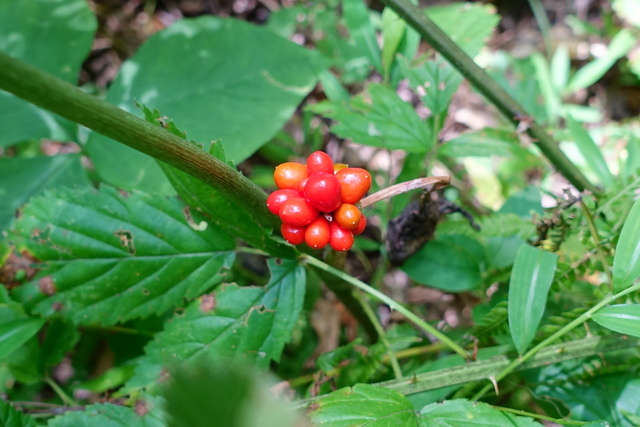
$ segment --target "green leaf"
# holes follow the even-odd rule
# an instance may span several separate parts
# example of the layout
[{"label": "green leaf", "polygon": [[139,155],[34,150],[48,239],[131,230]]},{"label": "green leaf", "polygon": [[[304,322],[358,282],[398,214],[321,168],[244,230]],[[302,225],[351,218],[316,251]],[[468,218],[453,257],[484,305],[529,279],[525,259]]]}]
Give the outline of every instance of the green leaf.
[{"label": "green leaf", "polygon": [[578,148],[590,169],[597,175],[600,182],[604,186],[609,187],[614,185],[614,178],[608,167],[603,155],[600,149],[595,142],[581,124],[577,122],[568,114],[566,119],[567,126],[573,137]]},{"label": "green leaf", "polygon": [[515,214],[522,218],[532,218],[532,213],[543,214],[540,189],[535,186],[528,186],[508,198],[498,212],[501,214]]},{"label": "green leaf", "polygon": [[0,176],[0,231],[7,229],[14,220],[16,210],[30,198],[38,194],[43,190],[61,185],[74,186],[84,186],[90,184],[86,174],[81,165],[79,155],[73,154],[48,157],[22,158],[0,158],[0,168],[3,172]]},{"label": "green leaf", "polygon": [[440,289],[449,292],[459,292],[474,289],[480,284],[484,255],[482,246],[474,239],[461,235],[444,235],[429,242],[418,252],[406,260],[401,268],[414,280],[422,284]]},{"label": "green leaf", "polygon": [[566,94],[570,94],[590,86],[599,80],[615,63],[619,59],[626,55],[637,44],[637,39],[633,32],[627,29],[621,29],[613,38],[609,44],[605,55],[596,59],[579,69],[570,80],[565,90]]},{"label": "green leaf", "polygon": [[382,70],[380,49],[377,42],[376,34],[371,21],[370,15],[370,11],[364,1],[360,0],[343,0],[343,16],[351,37],[357,49],[367,58],[371,65],[381,72]]},{"label": "green leaf", "polygon": [[310,110],[325,117],[333,119],[338,122],[331,127],[332,132],[343,138],[350,138],[356,143],[391,149],[399,149],[411,152],[418,152],[422,153],[428,151],[433,144],[431,132],[426,125],[419,117],[411,105],[401,100],[393,90],[381,84],[371,84],[365,94],[353,98],[349,104],[333,102],[323,102],[312,106]]},{"label": "green leaf", "polygon": [[391,73],[391,68],[394,62],[395,57],[407,27],[405,21],[398,16],[391,8],[385,7],[382,14],[382,35],[383,39],[382,50],[382,59],[385,81],[389,81]]},{"label": "green leaf", "polygon": [[45,321],[44,319],[32,318],[22,318],[0,323],[0,361],[12,353],[19,348],[37,333],[42,327]]},{"label": "green leaf", "polygon": [[162,365],[191,364],[202,360],[209,364],[226,363],[230,361],[250,363],[265,369],[272,360],[278,361],[285,344],[289,341],[303,305],[306,281],[304,269],[294,261],[283,261],[279,264],[270,258],[271,279],[264,289],[256,287],[239,287],[234,284],[228,284],[188,306],[184,312],[176,315],[145,349],[147,356],[137,376],[132,381],[133,387],[155,380]]},{"label": "green leaf", "polygon": [[[10,55],[48,72],[68,82],[76,83],[81,65],[90,51],[97,23],[85,0],[24,1],[0,0],[0,49]],[[5,92],[0,92],[0,130],[0,148],[26,139],[49,138],[64,140],[68,137],[57,117]]]},{"label": "green leaf", "polygon": [[89,424],[93,427],[122,427],[126,426],[145,427],[165,427],[166,425],[163,419],[157,414],[162,412],[154,409],[162,404],[158,399],[154,400],[150,399],[144,399],[136,406],[142,414],[137,414],[135,409],[124,406],[107,403],[100,403],[87,406],[83,411],[69,411],[64,415],[53,418],[49,423],[47,427],[73,427],[84,426]]},{"label": "green leaf", "polygon": [[49,323],[46,336],[42,345],[42,357],[40,361],[41,372],[44,372],[48,368],[56,365],[61,362],[68,352],[72,350],[80,338],[80,334],[76,326],[72,324],[56,319],[52,319]]},{"label": "green leaf", "polygon": [[640,278],[640,200],[637,200],[631,209],[620,234],[620,237],[616,249],[613,265],[613,275],[614,291],[617,292],[624,290]]},{"label": "green leaf", "polygon": [[451,427],[485,426],[488,427],[539,427],[540,425],[531,419],[517,416],[495,409],[489,405],[481,402],[471,402],[465,399],[456,399],[428,405],[420,410],[419,415],[419,427],[438,427],[444,425]]},{"label": "green leaf", "polygon": [[611,330],[624,334],[640,337],[640,305],[636,304],[620,304],[606,307],[600,310],[592,316],[592,319],[599,324]]},{"label": "green leaf", "polygon": [[374,427],[417,426],[417,418],[412,406],[405,396],[395,391],[383,387],[365,384],[359,384],[352,387],[341,389],[321,398],[317,402],[313,403],[309,415],[314,424],[319,426],[334,427],[367,426]]},{"label": "green leaf", "polygon": [[[234,256],[229,250],[235,246],[232,238],[212,224],[197,230],[186,221],[183,205],[174,198],[156,197],[138,193],[127,196],[110,187],[103,187],[98,191],[83,189],[77,191],[61,188],[34,199],[23,209],[21,218],[16,222],[14,233],[16,243],[47,265],[36,279],[16,289],[15,295],[35,312],[47,316],[58,314],[76,323],[109,325],[135,318],[162,313],[187,298],[193,298],[208,290],[221,281]],[[198,225],[202,219],[195,211],[192,216]]]},{"label": "green leaf", "polygon": [[448,141],[438,148],[438,154],[453,157],[479,157],[502,156],[509,156],[513,154],[514,150],[521,149],[517,135],[513,130],[507,130],[488,128],[482,130],[470,132],[461,135]]},{"label": "green leaf", "polygon": [[163,388],[163,395],[166,401],[166,411],[170,427],[253,427],[292,427],[296,424],[294,418],[294,413],[291,409],[275,399],[274,394],[269,391],[267,382],[262,374],[246,367],[233,365],[220,365],[216,366],[207,364],[187,367],[172,372],[169,384]]},{"label": "green leaf", "polygon": [[[132,58],[126,61],[108,93],[107,100],[130,112],[135,112],[134,99],[159,110],[179,123],[190,139],[202,143],[217,139],[221,140],[228,158],[236,163],[245,159],[273,137],[289,119],[301,101],[315,85],[317,80],[318,58],[314,53],[282,38],[265,28],[257,27],[242,21],[208,16],[182,20],[150,37]],[[172,190],[161,170],[152,158],[94,133],[90,138],[87,148],[99,174],[107,181],[122,188],[170,194]]]},{"label": "green leaf", "polygon": [[36,427],[36,423],[33,418],[17,410],[7,401],[0,399],[0,424],[4,427]]},{"label": "green leaf", "polygon": [[521,245],[518,250],[512,271],[509,287],[509,324],[511,335],[517,350],[522,355],[534,338],[545,308],[548,291],[553,280],[558,258],[556,254],[544,251],[528,245]]}]

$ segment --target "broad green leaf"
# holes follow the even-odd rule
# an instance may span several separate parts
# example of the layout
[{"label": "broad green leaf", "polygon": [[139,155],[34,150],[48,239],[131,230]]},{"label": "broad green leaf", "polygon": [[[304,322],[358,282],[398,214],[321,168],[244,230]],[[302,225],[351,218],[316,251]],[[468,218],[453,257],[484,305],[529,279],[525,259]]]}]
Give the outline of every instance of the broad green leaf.
[{"label": "broad green leaf", "polygon": [[[245,159],[273,137],[289,119],[301,101],[316,84],[317,79],[315,70],[321,68],[314,53],[282,38],[265,28],[257,27],[242,21],[207,16],[193,19],[184,19],[149,38],[133,57],[126,61],[108,93],[106,100],[128,111],[137,113],[134,100],[158,109],[178,123],[190,139],[202,143],[220,139],[230,160],[236,163]],[[122,188],[156,192],[171,193],[172,189],[154,159],[97,134],[92,134],[87,148],[99,174],[107,181]]]},{"label": "broad green leaf", "polygon": [[614,258],[613,269],[614,292],[618,292],[627,288],[640,278],[640,200],[637,200],[632,207],[620,234]]},{"label": "broad green leaf", "polygon": [[[75,84],[81,65],[90,51],[97,23],[85,0],[63,0],[29,1],[0,0],[0,49],[10,55],[48,72],[64,80]],[[5,92],[0,91],[0,130],[0,148],[26,139],[51,138],[62,140],[68,138],[59,117],[38,108]]]},{"label": "broad green leaf", "polygon": [[486,128],[482,130],[466,133],[448,141],[438,148],[438,154],[453,157],[479,157],[502,156],[509,156],[517,149],[521,149],[519,145],[519,140],[516,133],[512,130],[507,130],[490,128]]},{"label": "broad green leaf", "polygon": [[311,409],[308,414],[315,425],[325,427],[336,427],[367,426],[374,427],[417,426],[417,418],[412,406],[405,396],[395,391],[379,386],[364,384],[358,384],[353,387],[341,389],[323,397],[312,404]]},{"label": "broad green leaf", "polygon": [[233,362],[249,363],[264,368],[273,360],[278,361],[285,344],[290,340],[293,329],[302,308],[306,282],[304,270],[294,261],[283,261],[279,264],[270,258],[271,279],[265,288],[251,287],[239,287],[234,284],[229,284],[189,305],[184,312],[176,315],[145,349],[147,356],[130,386],[134,387],[156,379],[162,365],[191,364],[199,360],[212,365]]},{"label": "broad green leaf", "polygon": [[620,304],[606,307],[593,314],[592,319],[600,325],[617,332],[624,334],[640,337],[640,305],[636,304]]},{"label": "broad green leaf", "polygon": [[243,366],[229,365],[212,365],[206,364],[172,371],[169,383],[162,389],[166,404],[166,410],[169,427],[290,427],[302,425],[295,422],[295,412],[274,398],[274,394],[269,391],[269,385],[261,373]]},{"label": "broad green leaf", "polygon": [[615,63],[618,60],[627,54],[637,43],[637,39],[633,32],[628,29],[621,29],[613,38],[609,44],[605,55],[596,59],[579,69],[570,80],[565,90],[566,94],[570,94],[590,86],[599,80]]},{"label": "broad green leaf", "polygon": [[61,362],[68,352],[72,350],[80,338],[80,333],[75,325],[56,319],[52,319],[49,323],[47,330],[46,336],[42,345],[42,357],[40,361],[41,372],[45,372],[47,368],[54,366]]},{"label": "broad green leaf", "polygon": [[419,427],[438,427],[444,425],[451,427],[467,427],[471,426],[498,427],[539,427],[540,425],[531,419],[517,416],[496,409],[487,404],[480,402],[471,402],[465,399],[458,399],[454,400],[448,400],[441,403],[434,403],[422,408],[419,412]]},{"label": "broad green leaf", "polygon": [[49,427],[76,427],[90,425],[93,427],[122,427],[126,426],[145,427],[167,427],[162,415],[162,411],[156,408],[161,405],[160,399],[143,399],[143,403],[138,404],[140,414],[132,408],[125,406],[108,403],[100,403],[87,406],[83,411],[69,411],[65,414],[51,419],[47,425]]},{"label": "broad green leaf", "polygon": [[509,324],[511,335],[517,350],[522,355],[534,338],[545,308],[548,291],[553,280],[558,258],[556,254],[544,251],[528,245],[521,245],[518,250],[512,271],[509,287]]},{"label": "broad green leaf", "polygon": [[[220,282],[234,258],[233,252],[228,252],[235,246],[232,238],[211,223],[195,230],[186,218],[183,205],[176,199],[136,193],[126,196],[111,187],[103,187],[98,191],[61,188],[34,199],[23,209],[21,218],[16,222],[13,236],[19,248],[27,250],[46,265],[36,279],[16,289],[15,295],[35,312],[46,316],[59,315],[76,323],[109,325],[135,318],[159,314],[182,302],[184,298],[194,298]],[[197,225],[203,218],[196,212],[190,212]]]},{"label": "broad green leaf", "polygon": [[369,9],[363,0],[342,0],[343,10],[343,16],[351,37],[358,50],[367,58],[371,65],[379,71],[382,71],[380,49],[377,42],[376,34],[371,21]]},{"label": "broad green leaf", "polygon": [[514,194],[508,198],[498,212],[502,214],[515,214],[523,218],[531,218],[532,213],[543,214],[540,189],[535,186],[529,186]]},{"label": "broad green leaf", "polygon": [[[260,226],[248,212],[239,208],[235,203],[210,186],[188,174],[168,165],[163,162],[158,162],[181,199],[193,209],[202,213],[207,217],[208,221],[216,224],[232,235],[240,238],[254,247],[261,249],[272,255],[293,258],[296,252],[290,246],[273,240],[270,235],[270,231]],[[180,130],[174,122],[164,116],[157,110],[151,110],[145,106],[141,107],[147,121],[155,123],[162,118],[163,125],[173,133],[182,138],[186,137],[185,133]],[[226,162],[226,158],[223,147],[219,142],[211,143],[210,152],[221,161]]]},{"label": "broad green leaf", "polygon": [[412,279],[422,284],[449,292],[459,292],[473,289],[480,285],[481,273],[484,267],[483,263],[484,255],[482,246],[474,239],[461,235],[444,235],[429,242],[418,252],[406,260],[402,268]]},{"label": "broad green leaf", "polygon": [[36,423],[33,418],[17,410],[7,401],[0,399],[0,424],[4,427],[36,427]]},{"label": "broad green leaf", "polygon": [[371,84],[365,94],[353,98],[349,104],[333,102],[322,102],[311,107],[311,111],[337,121],[331,128],[332,132],[343,138],[350,138],[356,143],[391,149],[399,149],[411,152],[425,152],[429,150],[434,142],[430,131],[426,125],[419,117],[411,105],[401,100],[395,92],[382,84]]},{"label": "broad green leaf", "polygon": [[12,353],[34,336],[42,327],[45,321],[44,319],[32,318],[22,318],[0,323],[0,361]]},{"label": "broad green leaf", "polygon": [[71,186],[85,186],[90,184],[86,174],[80,162],[80,156],[74,154],[48,157],[22,158],[0,158],[0,200],[0,231],[7,229],[14,220],[16,210],[31,197],[39,194],[42,190],[62,185]]},{"label": "broad green leaf", "polygon": [[571,133],[576,144],[588,166],[598,177],[600,183],[606,187],[610,187],[614,185],[614,178],[608,167],[600,149],[595,142],[581,124],[575,121],[570,115],[565,118],[568,128]]}]

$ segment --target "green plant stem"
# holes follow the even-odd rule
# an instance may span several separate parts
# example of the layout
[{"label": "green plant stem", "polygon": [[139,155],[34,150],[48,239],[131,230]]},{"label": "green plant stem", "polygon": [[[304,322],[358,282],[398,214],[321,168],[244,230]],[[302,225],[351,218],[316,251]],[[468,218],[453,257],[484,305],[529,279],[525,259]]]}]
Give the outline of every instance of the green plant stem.
[{"label": "green plant stem", "polygon": [[266,207],[266,193],[236,170],[192,144],[162,128],[86,93],[74,86],[8,55],[0,50],[0,88],[36,105],[82,125],[175,167],[210,185],[232,201],[252,214],[258,223],[269,228],[279,228],[277,217],[271,214]]},{"label": "green plant stem", "polygon": [[368,317],[370,318],[372,323],[376,329],[380,341],[385,348],[393,371],[396,379],[400,379],[404,377],[400,366],[397,358],[392,348],[388,339],[387,339],[385,331],[380,322],[377,316],[374,312],[370,305],[365,301],[363,308]]},{"label": "green plant stem", "polygon": [[431,20],[427,17],[425,13],[408,0],[382,0],[382,2],[391,8],[422,36],[422,38],[444,57],[481,93],[510,121],[517,126],[522,122],[527,123],[527,132],[552,165],[580,191],[587,189],[595,193],[599,191],[577,168],[560,149],[555,141],[548,135],[546,131],[527,114],[526,110],[516,101],[494,80],[482,69]]},{"label": "green plant stem", "polygon": [[427,333],[432,335],[445,344],[448,348],[462,356],[465,360],[471,356],[460,346],[434,327],[429,324],[407,309],[402,305],[386,295],[363,282],[309,255],[303,254],[301,257],[304,262],[333,275],[358,288],[378,300],[388,305],[394,310],[400,313]]},{"label": "green plant stem", "polygon": [[44,380],[54,391],[67,406],[79,406],[79,404],[64,391],[53,379],[48,376],[44,376]]},{"label": "green plant stem", "polygon": [[592,236],[596,251],[596,255],[600,261],[607,277],[608,284],[610,290],[613,290],[613,277],[611,269],[606,259],[606,256],[604,251],[596,228],[594,219],[590,211],[586,205],[583,200],[580,200],[580,206],[584,214]]},{"label": "green plant stem", "polygon": [[[639,283],[615,294],[611,294],[593,307],[549,337],[538,344],[522,356],[514,360],[497,375],[491,378],[496,383],[515,370],[519,366],[531,358],[544,348],[570,331],[579,325],[587,321],[594,314],[598,311],[618,298],[640,289],[640,283]],[[482,388],[471,400],[478,400],[488,392],[493,386],[493,382]]]},{"label": "green plant stem", "polygon": [[501,411],[511,413],[519,416],[523,416],[538,419],[552,422],[557,424],[566,425],[576,425],[580,426],[589,424],[592,422],[586,422],[574,420],[566,420],[554,418],[538,414],[516,409],[504,407],[499,406],[491,405],[492,407]]}]

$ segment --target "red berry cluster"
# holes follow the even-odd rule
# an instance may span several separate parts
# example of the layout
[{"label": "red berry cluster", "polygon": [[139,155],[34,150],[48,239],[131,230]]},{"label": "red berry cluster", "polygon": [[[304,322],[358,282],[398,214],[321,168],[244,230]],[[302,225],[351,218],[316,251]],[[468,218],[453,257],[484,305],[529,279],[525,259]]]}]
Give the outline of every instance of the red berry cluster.
[{"label": "red berry cluster", "polygon": [[295,162],[286,162],[276,167],[274,174],[275,183],[279,189],[273,192],[267,199],[267,207],[273,213],[280,216],[283,223],[281,227],[282,236],[290,243],[296,245],[306,242],[311,248],[320,249],[329,244],[335,251],[347,251],[352,247],[355,235],[362,233],[366,226],[366,218],[355,205],[371,187],[371,176],[366,170],[359,168],[350,168],[342,164],[334,165],[330,157],[325,152],[317,151],[308,156],[306,165]]}]

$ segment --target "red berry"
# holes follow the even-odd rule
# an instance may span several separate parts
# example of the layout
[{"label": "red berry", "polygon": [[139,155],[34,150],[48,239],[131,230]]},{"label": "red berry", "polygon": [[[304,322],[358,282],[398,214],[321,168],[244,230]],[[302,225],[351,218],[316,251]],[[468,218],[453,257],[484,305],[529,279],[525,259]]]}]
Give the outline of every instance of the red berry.
[{"label": "red berry", "polygon": [[348,230],[354,230],[358,226],[361,219],[362,215],[359,209],[353,204],[343,203],[338,208],[333,215],[334,220],[342,227]]},{"label": "red berry", "polygon": [[330,242],[330,223],[323,215],[319,215],[306,229],[304,239],[308,246],[315,249],[320,249],[325,247]]},{"label": "red berry", "polygon": [[300,197],[300,192],[295,190],[289,189],[284,189],[282,190],[277,190],[273,192],[268,196],[267,201],[267,207],[273,214],[278,215],[282,204],[288,200],[294,197]]},{"label": "red berry", "polygon": [[360,221],[357,226],[353,231],[354,236],[360,234],[365,230],[367,223],[366,217],[363,215],[361,215],[361,217]]},{"label": "red berry", "polygon": [[280,209],[279,216],[284,223],[297,227],[302,227],[309,224],[315,220],[319,213],[315,208],[302,197],[294,197],[283,203]]},{"label": "red berry", "polygon": [[297,227],[284,223],[281,226],[281,233],[284,239],[288,242],[294,245],[299,245],[305,241],[305,235],[306,227]]},{"label": "red berry", "polygon": [[352,246],[354,242],[354,237],[352,232],[343,228],[334,221],[330,223],[330,244],[333,249],[337,251],[345,251],[349,250]]},{"label": "red berry", "polygon": [[322,212],[331,212],[338,208],[341,202],[341,186],[339,181],[334,175],[322,172],[318,172],[310,176],[304,189],[304,195],[307,201],[315,208]]},{"label": "red berry", "polygon": [[345,203],[356,204],[367,192],[371,186],[372,180],[370,175],[366,170],[359,168],[345,168],[338,171],[335,176],[339,181],[341,185],[342,195],[342,202]]},{"label": "red berry", "polygon": [[321,172],[332,174],[334,173],[334,167],[333,162],[329,155],[321,151],[316,151],[311,154],[307,159],[307,163],[306,164],[309,176],[314,173]]},{"label": "red berry", "polygon": [[279,189],[298,189],[300,181],[308,176],[306,166],[300,163],[294,162],[286,162],[276,167],[274,174],[274,181]]}]

